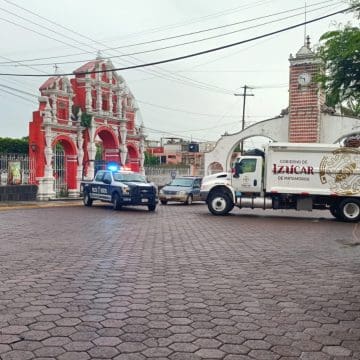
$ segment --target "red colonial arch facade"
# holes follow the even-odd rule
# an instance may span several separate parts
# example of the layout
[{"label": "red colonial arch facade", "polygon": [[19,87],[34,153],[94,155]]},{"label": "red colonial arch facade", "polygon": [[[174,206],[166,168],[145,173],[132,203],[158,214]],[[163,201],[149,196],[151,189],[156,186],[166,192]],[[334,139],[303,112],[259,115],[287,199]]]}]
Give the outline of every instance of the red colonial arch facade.
[{"label": "red colonial arch facade", "polygon": [[105,162],[115,162],[134,171],[143,171],[144,155],[144,140],[143,127],[136,126],[135,121],[137,109],[134,104],[134,98],[123,78],[114,71],[95,73],[98,71],[115,69],[111,61],[99,58],[87,63],[74,71],[74,77],[70,80],[66,77],[56,76],[49,78],[40,86],[39,109],[33,113],[33,118],[29,125],[29,151],[31,160],[36,164],[34,181],[39,185],[38,199],[49,199],[56,196],[55,181],[56,176],[55,161],[56,146],[60,144],[63,157],[62,163],[68,195],[76,198],[79,194],[80,182],[83,177],[90,179],[94,176],[96,156]]}]

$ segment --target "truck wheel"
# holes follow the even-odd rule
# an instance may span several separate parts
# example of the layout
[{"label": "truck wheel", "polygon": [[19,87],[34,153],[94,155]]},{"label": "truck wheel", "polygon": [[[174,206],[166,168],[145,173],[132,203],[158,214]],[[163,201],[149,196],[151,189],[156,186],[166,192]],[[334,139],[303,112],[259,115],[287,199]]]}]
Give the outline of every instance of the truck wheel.
[{"label": "truck wheel", "polygon": [[228,194],[225,193],[220,191],[221,192],[217,191],[215,192],[210,194],[208,201],[208,208],[210,212],[214,215],[225,215],[229,213],[232,209],[233,208],[233,204]]},{"label": "truck wheel", "polygon": [[112,200],[113,205],[113,209],[116,210],[120,210],[122,206],[121,205],[120,198],[118,194],[116,192],[113,196],[113,202]]},{"label": "truck wheel", "polygon": [[152,205],[148,205],[148,210],[152,212],[155,211],[156,207],[156,204],[150,204]]},{"label": "truck wheel", "polygon": [[193,201],[193,196],[191,195],[189,195],[186,200],[185,203],[187,205],[191,205]]},{"label": "truck wheel", "polygon": [[92,206],[93,200],[92,200],[88,191],[87,191],[84,193],[83,200],[84,205],[89,207]]},{"label": "truck wheel", "polygon": [[167,204],[167,200],[161,200],[161,204],[164,205],[166,205]]},{"label": "truck wheel", "polygon": [[347,222],[358,222],[360,219],[360,201],[356,199],[347,198],[349,199],[345,199],[340,203],[339,208],[339,212],[342,219],[343,220]]}]

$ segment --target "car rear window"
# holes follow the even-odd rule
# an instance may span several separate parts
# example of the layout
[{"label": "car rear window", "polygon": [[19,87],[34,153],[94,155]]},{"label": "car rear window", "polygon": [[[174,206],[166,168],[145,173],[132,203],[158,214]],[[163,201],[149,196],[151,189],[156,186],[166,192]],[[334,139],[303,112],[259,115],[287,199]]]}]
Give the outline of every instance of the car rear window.
[{"label": "car rear window", "polygon": [[177,178],[173,180],[172,180],[170,184],[170,185],[175,186],[181,186],[188,187],[192,186],[194,180],[192,179],[181,178]]}]

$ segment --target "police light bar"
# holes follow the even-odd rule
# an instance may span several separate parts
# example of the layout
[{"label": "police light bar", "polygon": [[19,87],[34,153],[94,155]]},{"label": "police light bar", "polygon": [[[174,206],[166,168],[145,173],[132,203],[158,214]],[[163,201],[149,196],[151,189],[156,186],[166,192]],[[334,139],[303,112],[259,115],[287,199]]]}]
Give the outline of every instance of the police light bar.
[{"label": "police light bar", "polygon": [[110,171],[114,172],[120,170],[120,168],[118,164],[116,163],[108,163],[107,165],[107,169]]}]

